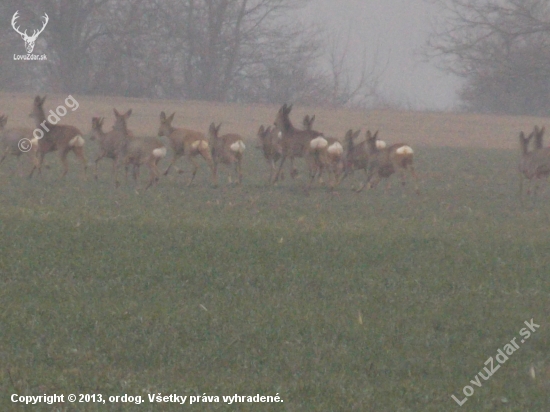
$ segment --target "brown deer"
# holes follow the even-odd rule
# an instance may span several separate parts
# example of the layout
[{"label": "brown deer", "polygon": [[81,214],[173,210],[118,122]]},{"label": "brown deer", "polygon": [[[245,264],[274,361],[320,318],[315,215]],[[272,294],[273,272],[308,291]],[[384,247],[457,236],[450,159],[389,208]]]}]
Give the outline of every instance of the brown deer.
[{"label": "brown deer", "polygon": [[344,163],[344,149],[342,143],[338,139],[331,137],[325,137],[328,143],[322,164],[322,168],[328,170],[329,175],[332,175],[333,181],[330,185],[332,189],[333,188],[340,183],[343,175]]},{"label": "brown deer", "polygon": [[402,184],[404,186],[407,169],[415,180],[415,191],[418,195],[419,191],[417,181],[417,176],[414,170],[413,161],[413,149],[409,146],[403,143],[399,143],[380,149],[377,143],[377,139],[378,131],[372,134],[369,129],[366,133],[367,142],[367,146],[369,150],[369,161],[367,179],[366,183],[371,188],[375,188],[382,178],[389,178],[393,173],[400,172],[402,179]]},{"label": "brown deer", "polygon": [[[353,131],[352,129],[348,129],[344,138],[344,145],[345,147],[343,159],[344,165],[344,172],[342,176],[342,179],[351,174],[356,170],[364,170],[366,176],[368,176],[369,150],[366,139],[358,143],[356,141],[360,133],[360,130]],[[377,149],[383,149],[387,146],[385,142],[377,139],[376,142]],[[364,187],[365,183],[363,181],[358,188],[353,190],[360,192]]]},{"label": "brown deer", "polygon": [[[271,182],[276,171],[276,163],[282,158],[282,151],[281,138],[279,135],[280,131],[275,127],[268,126],[266,129],[262,124],[257,132],[257,136],[260,140],[260,144],[259,148],[262,150],[264,157],[270,166],[269,184]],[[281,172],[280,180],[284,179],[284,174]]]},{"label": "brown deer", "polygon": [[170,140],[172,149],[174,153],[170,164],[163,175],[167,175],[170,169],[179,158],[185,155],[193,165],[192,175],[188,184],[191,185],[199,168],[194,158],[198,155],[201,155],[210,167],[212,173],[214,185],[218,184],[214,170],[214,165],[209,146],[208,141],[203,133],[196,131],[180,128],[174,128],[171,124],[173,120],[175,112],[167,118],[165,112],[161,112],[160,117],[160,125],[158,133],[158,137],[165,136]]},{"label": "brown deer", "polygon": [[[523,130],[519,135],[521,153],[521,157],[519,165],[520,179],[520,183],[519,194],[522,201],[523,183],[525,177],[528,181],[528,186],[527,195],[531,192],[530,186],[533,179],[540,179],[547,178],[550,174],[550,148],[543,148],[543,137],[545,130],[544,126],[540,129],[536,125],[534,129],[526,138]],[[529,152],[529,146],[530,140],[535,137],[534,149]],[[533,193],[535,197],[538,189],[538,182],[536,182],[535,188]]]},{"label": "brown deer", "polygon": [[246,147],[241,136],[237,134],[226,134],[219,137],[219,132],[221,125],[221,123],[217,126],[212,122],[209,127],[208,136],[210,141],[212,158],[214,165],[214,173],[217,177],[217,168],[219,163],[230,165],[234,164],[238,180],[238,184],[242,184],[242,160],[244,151]]},{"label": "brown deer", "polygon": [[310,189],[312,183],[316,175],[322,170],[325,153],[328,145],[328,141],[324,137],[322,133],[312,130],[300,130],[294,127],[289,118],[289,115],[292,109],[292,105],[288,106],[285,103],[279,110],[275,119],[274,124],[282,132],[282,146],[283,152],[279,168],[273,182],[277,182],[287,157],[290,157],[291,163],[291,170],[294,170],[294,157],[304,157],[308,165],[310,176],[309,182],[305,188],[306,192]]},{"label": "brown deer", "polygon": [[86,174],[87,164],[83,149],[85,142],[79,129],[70,125],[53,124],[47,121],[43,106],[47,96],[41,98],[37,95],[34,100],[33,109],[30,115],[35,120],[36,128],[43,133],[42,137],[39,141],[37,148],[37,160],[29,176],[30,178],[37,168],[40,175],[45,154],[55,151],[59,152],[63,168],[62,177],[66,176],[68,169],[67,154],[72,151],[81,162],[84,170],[84,175]]},{"label": "brown deer", "polygon": [[19,174],[21,174],[20,167],[21,162],[20,161],[21,155],[28,153],[34,163],[36,160],[36,154],[38,147],[38,140],[32,136],[32,129],[28,128],[19,128],[6,130],[5,128],[7,124],[8,117],[3,115],[0,118],[0,164],[5,160],[8,155],[12,155],[17,157],[17,170]]},{"label": "brown deer", "polygon": [[126,171],[130,165],[133,167],[133,176],[135,181],[138,181],[139,177],[139,170],[141,165],[146,165],[150,171],[150,178],[145,190],[158,182],[159,178],[158,162],[166,156],[167,150],[163,143],[156,137],[138,137],[130,140],[127,147],[125,159],[124,160]]},{"label": "brown deer", "polygon": [[[344,150],[342,145],[338,139],[329,137],[325,137],[328,143],[326,154],[323,158],[320,166],[320,170],[318,176],[320,182],[323,169],[328,169],[329,173],[333,176],[334,180],[330,187],[334,188],[341,181],[343,170],[343,158]],[[302,122],[304,129],[309,131],[313,130],[313,125],[316,116],[305,115]]]},{"label": "brown deer", "polygon": [[97,140],[99,145],[99,153],[95,161],[95,172],[94,176],[97,181],[98,178],[98,164],[101,159],[108,158],[113,160],[113,166],[112,173],[116,188],[120,185],[118,178],[118,164],[125,158],[128,144],[130,140],[126,126],[126,120],[129,115],[128,113],[122,115],[115,109],[113,109],[116,119],[115,125],[118,129],[114,127],[112,131],[105,133],[102,129],[104,118],[94,117],[92,120],[91,140]]}]

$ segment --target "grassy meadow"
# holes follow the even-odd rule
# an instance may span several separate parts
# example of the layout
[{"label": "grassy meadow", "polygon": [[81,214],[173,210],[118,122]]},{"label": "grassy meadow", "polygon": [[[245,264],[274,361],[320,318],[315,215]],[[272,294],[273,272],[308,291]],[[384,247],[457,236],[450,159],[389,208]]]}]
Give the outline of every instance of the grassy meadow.
[{"label": "grassy meadow", "polygon": [[[517,195],[518,131],[545,123],[544,119],[430,113],[349,111],[296,107],[291,116],[297,125],[305,113],[317,114],[315,128],[342,137],[347,128],[380,129],[380,138],[390,142],[405,141],[413,145],[421,193],[417,197],[410,186],[401,187],[394,175],[391,186],[357,194],[351,190],[364,175],[357,172],[332,193],[318,184],[304,197],[305,165],[299,160],[300,177],[272,186],[266,185],[269,170],[253,140],[246,145],[243,186],[227,184],[228,168],[220,167],[220,187],[212,188],[207,167],[202,161],[194,186],[186,187],[188,173],[163,176],[156,187],[144,192],[129,181],[115,191],[110,175],[111,160],[102,160],[98,182],[88,175],[86,181],[72,156],[68,177],[61,181],[58,155],[48,154],[42,177],[30,180],[15,173],[15,159],[6,159],[0,173],[0,410],[65,411],[187,410],[206,411],[548,411],[550,406],[550,276],[550,190],[542,191],[536,203],[529,199],[522,206]],[[174,125],[206,130],[210,121],[223,121],[222,131],[237,131],[251,140],[259,125],[273,122],[277,107],[165,102],[130,99],[75,98],[81,106],[62,121],[89,131],[92,116],[104,116],[110,129],[113,108],[135,110],[128,125],[137,134],[156,134],[159,110],[177,111]],[[70,403],[21,407],[9,399],[13,395],[65,394],[142,395],[145,403]],[[480,388],[470,383],[488,360],[513,339],[531,318],[540,326]],[[0,113],[9,114],[8,127],[28,126],[32,95],[0,95]],[[218,395],[221,402],[179,405],[148,403],[147,394]],[[228,405],[220,397],[232,395],[279,395],[285,402],[269,404],[243,403]],[[476,391],[461,408],[450,396],[464,399],[463,386],[470,385]],[[50,96],[46,102],[47,109],[63,103],[63,96]],[[97,149],[93,142],[86,142],[87,156],[91,161]],[[143,187],[148,173],[142,170]]]}]

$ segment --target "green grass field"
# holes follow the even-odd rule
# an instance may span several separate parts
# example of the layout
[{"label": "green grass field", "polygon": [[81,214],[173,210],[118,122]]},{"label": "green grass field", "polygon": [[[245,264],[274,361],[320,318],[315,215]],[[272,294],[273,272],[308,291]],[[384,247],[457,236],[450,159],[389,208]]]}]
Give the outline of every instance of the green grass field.
[{"label": "green grass field", "polygon": [[[99,181],[83,181],[76,164],[72,162],[68,178],[60,182],[57,156],[46,157],[51,166],[39,180],[8,176],[13,163],[2,165],[0,177],[0,410],[24,410],[9,400],[11,395],[69,394],[140,395],[146,400],[140,407],[130,403],[36,405],[24,409],[35,411],[212,410],[260,411],[549,411],[550,402],[550,325],[547,320],[550,306],[550,192],[543,192],[535,205],[529,199],[522,207],[518,198],[517,153],[505,150],[415,147],[421,194],[417,197],[410,186],[402,188],[394,175],[391,187],[355,194],[350,186],[364,175],[357,173],[332,193],[318,186],[306,198],[302,192],[303,180],[267,187],[268,167],[251,143],[244,164],[245,179],[242,188],[228,185],[212,188],[204,162],[193,187],[185,187],[186,174],[163,177],[155,189],[137,192],[131,182],[114,191],[110,175],[110,161],[103,163]],[[483,367],[486,360],[516,336],[531,317],[541,327],[478,389],[461,408],[451,397],[464,398],[462,391]],[[148,403],[147,394],[220,395],[220,402],[185,405]],[[224,404],[221,395],[281,395],[283,404]],[[228,169],[222,169],[220,182],[225,182]]]}]

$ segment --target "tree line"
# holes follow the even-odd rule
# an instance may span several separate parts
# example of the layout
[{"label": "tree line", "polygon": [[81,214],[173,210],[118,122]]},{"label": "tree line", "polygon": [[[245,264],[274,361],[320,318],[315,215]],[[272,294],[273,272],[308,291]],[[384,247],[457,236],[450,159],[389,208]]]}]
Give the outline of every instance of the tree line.
[{"label": "tree line", "polygon": [[440,6],[439,13],[424,51],[429,59],[438,63],[441,68],[464,79],[464,84],[460,92],[460,97],[466,110],[478,112],[516,114],[529,114],[547,116],[550,111],[550,2],[546,0],[428,0]]},{"label": "tree line", "polygon": [[7,91],[37,91],[137,97],[268,103],[293,102],[321,105],[363,105],[375,94],[380,71],[375,63],[358,68],[347,64],[348,45],[315,24],[306,24],[300,14],[309,0],[4,0],[0,5],[1,21],[7,23],[18,9],[20,17],[18,21],[22,30],[41,27],[40,16],[47,12],[49,19],[48,26],[37,40],[34,54],[47,54],[46,61],[15,61],[12,55],[25,53],[22,40],[8,23],[0,26],[0,88]]}]

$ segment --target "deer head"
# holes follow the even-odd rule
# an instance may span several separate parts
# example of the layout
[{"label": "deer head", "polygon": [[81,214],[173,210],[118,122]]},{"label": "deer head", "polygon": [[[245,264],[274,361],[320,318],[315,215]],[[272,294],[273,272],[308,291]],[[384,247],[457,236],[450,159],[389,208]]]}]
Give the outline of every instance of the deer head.
[{"label": "deer head", "polygon": [[44,19],[43,26],[40,30],[34,30],[32,36],[28,36],[26,30],[22,33],[19,29],[19,26],[16,26],[16,21],[19,16],[19,11],[15,11],[17,12],[13,15],[12,22],[12,26],[15,31],[20,34],[24,41],[25,41],[25,45],[27,53],[32,53],[35,45],[35,42],[38,36],[44,29],[49,21],[49,17],[45,12],[42,18]]}]

